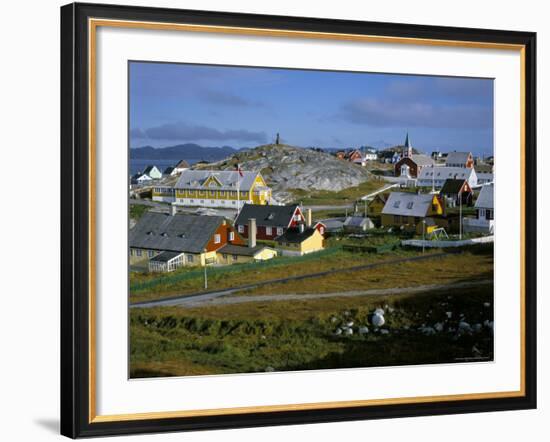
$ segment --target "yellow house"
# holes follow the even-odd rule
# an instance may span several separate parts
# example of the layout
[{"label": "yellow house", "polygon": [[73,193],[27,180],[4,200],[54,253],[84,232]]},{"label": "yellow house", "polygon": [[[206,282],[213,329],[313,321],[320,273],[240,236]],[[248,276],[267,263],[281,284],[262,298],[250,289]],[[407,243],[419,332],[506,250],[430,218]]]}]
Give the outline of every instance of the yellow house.
[{"label": "yellow house", "polygon": [[217,260],[218,264],[229,264],[244,263],[254,261],[265,261],[273,258],[277,256],[277,251],[272,248],[264,246],[246,247],[248,246],[239,246],[228,244],[217,251]]},{"label": "yellow house", "polygon": [[245,171],[218,171],[196,170],[184,170],[173,187],[161,186],[154,186],[152,194],[153,200],[188,206],[238,208],[242,207],[245,203],[262,205],[269,204],[272,199],[272,192],[259,172]]},{"label": "yellow house", "polygon": [[298,256],[318,251],[323,250],[324,246],[324,238],[317,228],[310,227],[306,228],[303,223],[296,228],[289,228],[281,235],[275,239],[278,248],[281,252],[282,255]]},{"label": "yellow house", "polygon": [[404,230],[410,231],[414,231],[420,234],[424,231],[426,233],[430,233],[438,227],[431,217],[445,216],[445,207],[438,195],[434,194],[419,194],[403,192],[391,192],[381,213],[381,223],[383,227],[397,227]]},{"label": "yellow house", "polygon": [[374,196],[372,200],[367,203],[367,217],[374,220],[378,223],[380,219],[382,210],[383,210],[389,194],[387,193],[381,193]]}]

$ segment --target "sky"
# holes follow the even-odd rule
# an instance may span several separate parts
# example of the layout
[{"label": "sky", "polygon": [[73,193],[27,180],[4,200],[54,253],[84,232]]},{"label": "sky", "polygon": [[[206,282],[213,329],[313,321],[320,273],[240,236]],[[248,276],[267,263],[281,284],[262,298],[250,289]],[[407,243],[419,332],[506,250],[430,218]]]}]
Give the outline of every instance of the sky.
[{"label": "sky", "polygon": [[468,78],[306,70],[240,67],[165,63],[131,62],[129,92],[130,144],[131,148],[144,146],[163,147],[186,143],[194,143],[204,146],[252,147],[273,142],[278,132],[283,143],[302,147],[349,148],[367,145],[378,147],[402,144],[408,131],[413,147],[426,153],[436,150],[446,152],[454,150],[471,151],[478,155],[491,155],[493,151],[493,80]]}]

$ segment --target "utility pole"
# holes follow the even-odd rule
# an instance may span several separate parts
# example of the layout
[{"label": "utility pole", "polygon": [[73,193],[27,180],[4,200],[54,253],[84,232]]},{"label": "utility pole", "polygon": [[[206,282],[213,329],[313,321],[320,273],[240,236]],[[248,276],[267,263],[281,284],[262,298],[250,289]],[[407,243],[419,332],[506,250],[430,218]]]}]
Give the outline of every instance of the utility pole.
[{"label": "utility pole", "polygon": [[[204,288],[205,290],[208,288],[207,271],[207,264],[206,257],[205,255],[204,270]],[[205,254],[207,250],[205,248],[204,250]]]},{"label": "utility pole", "polygon": [[462,188],[459,192],[459,240],[463,239],[462,238],[462,195]]}]

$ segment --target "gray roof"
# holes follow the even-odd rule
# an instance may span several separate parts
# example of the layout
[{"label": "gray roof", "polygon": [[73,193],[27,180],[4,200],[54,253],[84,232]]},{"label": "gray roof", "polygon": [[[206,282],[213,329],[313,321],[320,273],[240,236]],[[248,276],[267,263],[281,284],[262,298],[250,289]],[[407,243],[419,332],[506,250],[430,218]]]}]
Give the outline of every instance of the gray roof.
[{"label": "gray roof", "polygon": [[437,180],[456,179],[460,179],[469,180],[472,173],[476,174],[475,173],[474,169],[470,168],[455,167],[439,166],[432,167],[422,168],[418,177],[419,180],[431,180],[433,177]]},{"label": "gray roof", "polygon": [[259,252],[269,247],[258,245],[254,247],[240,246],[231,244],[227,244],[221,248],[217,251],[218,253],[245,256],[253,256]]},{"label": "gray roof", "polygon": [[288,227],[291,221],[292,216],[298,207],[297,205],[284,205],[280,206],[274,205],[263,205],[245,204],[241,210],[234,224],[248,224],[248,220],[252,218],[256,219],[257,226],[278,227]]},{"label": "gray roof", "polygon": [[208,242],[225,218],[218,216],[201,216],[179,213],[173,216],[168,214],[152,212],[146,212],[139,220],[133,229],[129,230],[129,245],[133,248],[137,248],[178,252],[199,253],[203,251]]},{"label": "gray roof", "polygon": [[434,160],[430,157],[426,155],[422,154],[414,154],[410,157],[417,165],[424,166],[432,165],[434,164]]},{"label": "gray roof", "polygon": [[355,227],[360,227],[366,224],[369,224],[370,220],[367,218],[360,216],[350,216],[346,218],[344,222],[344,226]]},{"label": "gray roof", "polygon": [[274,239],[278,242],[300,243],[312,236],[316,232],[316,228],[308,227],[310,228],[305,228],[303,232],[300,231],[299,228],[292,228],[288,229],[281,235]]},{"label": "gray roof", "polygon": [[175,169],[175,167],[174,166],[170,166],[166,168],[163,173],[165,175],[170,175]]},{"label": "gray roof", "polygon": [[476,172],[478,180],[488,180],[492,181],[494,178],[494,177],[493,173],[481,172]]},{"label": "gray roof", "polygon": [[430,194],[420,194],[404,192],[391,192],[387,201],[382,211],[382,214],[408,216],[415,216],[422,217],[426,215],[431,205],[434,195]]},{"label": "gray roof", "polygon": [[449,152],[446,159],[446,164],[463,164],[465,165],[468,159],[468,157],[472,154],[469,152],[458,152],[454,151],[456,152]]},{"label": "gray roof", "polygon": [[238,171],[222,171],[192,170],[184,170],[180,176],[174,188],[196,189],[203,190],[210,188],[204,184],[210,176],[215,176],[222,186],[213,186],[212,189],[235,191],[237,190],[237,181],[239,181],[239,185],[238,187],[240,191],[249,191],[259,173],[250,171],[242,171],[243,176],[241,177]]},{"label": "gray roof", "polygon": [[494,209],[494,188],[493,183],[489,185],[482,186],[482,187],[475,204],[475,208],[481,208]]},{"label": "gray roof", "polygon": [[154,257],[150,259],[150,261],[166,263],[175,258],[176,258],[182,254],[182,252],[181,252],[164,251]]}]

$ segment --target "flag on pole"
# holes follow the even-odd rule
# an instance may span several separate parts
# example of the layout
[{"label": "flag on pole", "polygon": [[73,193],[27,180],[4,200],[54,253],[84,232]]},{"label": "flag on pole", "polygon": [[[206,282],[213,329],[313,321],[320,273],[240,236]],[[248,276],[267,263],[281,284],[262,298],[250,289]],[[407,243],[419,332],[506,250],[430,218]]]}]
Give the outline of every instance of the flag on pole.
[{"label": "flag on pole", "polygon": [[241,166],[240,164],[236,164],[236,167],[235,165],[236,170],[242,178],[244,176],[242,171]]}]

